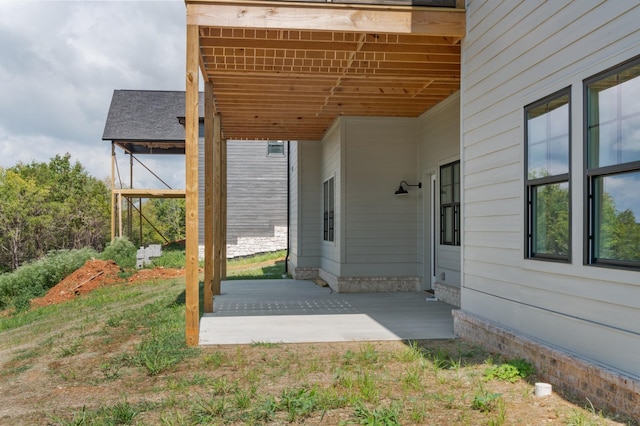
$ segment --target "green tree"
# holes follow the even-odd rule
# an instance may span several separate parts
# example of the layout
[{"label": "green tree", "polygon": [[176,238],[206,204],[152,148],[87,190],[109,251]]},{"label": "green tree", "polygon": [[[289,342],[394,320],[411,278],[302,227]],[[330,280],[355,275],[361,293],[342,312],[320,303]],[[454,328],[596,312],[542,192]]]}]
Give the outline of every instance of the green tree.
[{"label": "green tree", "polygon": [[34,251],[37,244],[33,237],[37,230],[49,223],[50,219],[45,213],[45,200],[48,194],[46,189],[40,187],[32,180],[23,178],[13,170],[4,170],[0,168],[0,258],[5,269],[15,270]]},{"label": "green tree", "polygon": [[[2,234],[0,238],[0,246],[5,257],[1,260],[6,269],[14,269],[21,263],[39,258],[52,250],[91,247],[99,251],[103,248],[109,236],[110,202],[110,192],[104,182],[90,176],[79,162],[72,163],[70,154],[56,155],[47,163],[18,164],[5,172],[3,176],[6,186],[6,196],[0,197],[0,210],[4,210]],[[20,238],[16,239],[16,228],[21,228]],[[15,202],[15,197],[20,197],[22,206]],[[12,225],[14,229],[12,234],[8,230]],[[18,240],[22,241],[17,250]]]},{"label": "green tree", "polygon": [[[140,246],[155,243],[165,243],[165,237],[167,241],[177,241],[185,238],[186,228],[186,207],[184,199],[164,199],[159,198],[146,200],[142,206],[142,212],[144,216],[142,220],[142,235],[143,241],[139,241],[140,217],[137,211],[133,214],[132,223],[132,234],[130,238],[136,245]],[[136,207],[140,206],[136,202]]]},{"label": "green tree", "polygon": [[562,255],[567,255],[569,252],[569,194],[568,187],[564,184],[548,184],[540,187],[536,195],[536,214],[534,226],[535,226],[535,251],[539,253],[544,253]]},{"label": "green tree", "polygon": [[615,259],[633,261],[640,261],[640,226],[636,221],[635,217],[632,211],[628,209],[618,213],[615,220],[615,226],[612,232],[611,246],[611,250]]}]

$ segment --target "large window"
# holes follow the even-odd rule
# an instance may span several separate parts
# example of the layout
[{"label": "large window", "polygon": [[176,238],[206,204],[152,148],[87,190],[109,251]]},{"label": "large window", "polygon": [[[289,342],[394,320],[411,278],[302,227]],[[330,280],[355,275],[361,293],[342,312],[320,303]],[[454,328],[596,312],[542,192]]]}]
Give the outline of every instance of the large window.
[{"label": "large window", "polygon": [[568,261],[570,254],[570,125],[570,89],[566,89],[525,107],[525,137],[526,237],[526,257],[545,260]]},{"label": "large window", "polygon": [[334,211],[335,199],[334,186],[335,178],[332,177],[324,182],[323,189],[324,198],[323,233],[323,241],[334,241]]},{"label": "large window", "polygon": [[460,162],[458,161],[440,167],[440,243],[444,245],[460,245]]},{"label": "large window", "polygon": [[585,257],[586,263],[613,266],[640,268],[640,164],[640,56],[619,66],[592,77],[584,82],[585,93],[586,179],[586,199],[587,211],[586,230],[588,241]]}]

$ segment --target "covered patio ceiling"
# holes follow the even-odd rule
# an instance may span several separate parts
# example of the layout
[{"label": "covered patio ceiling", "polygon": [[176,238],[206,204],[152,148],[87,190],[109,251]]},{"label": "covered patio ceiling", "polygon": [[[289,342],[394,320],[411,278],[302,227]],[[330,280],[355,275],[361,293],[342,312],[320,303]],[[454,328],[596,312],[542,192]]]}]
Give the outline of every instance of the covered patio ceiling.
[{"label": "covered patio ceiling", "polygon": [[198,26],[200,67],[204,80],[212,84],[215,109],[221,116],[222,136],[226,139],[319,140],[339,115],[416,117],[457,91],[460,85],[460,42],[465,34],[465,16],[462,8],[397,6],[400,2],[386,1],[384,5],[346,4],[307,2],[265,2],[255,1],[233,2],[222,0],[197,1],[187,0],[187,24]]}]

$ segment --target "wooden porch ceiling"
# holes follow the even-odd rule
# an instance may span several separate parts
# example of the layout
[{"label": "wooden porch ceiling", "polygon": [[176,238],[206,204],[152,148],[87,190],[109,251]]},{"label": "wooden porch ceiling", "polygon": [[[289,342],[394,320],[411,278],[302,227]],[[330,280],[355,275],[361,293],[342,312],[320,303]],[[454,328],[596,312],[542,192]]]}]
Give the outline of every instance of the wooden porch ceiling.
[{"label": "wooden porch ceiling", "polygon": [[187,23],[198,25],[201,72],[205,80],[212,82],[216,112],[221,113],[223,137],[229,139],[319,140],[338,116],[383,116],[416,117],[459,89],[460,83],[460,42],[465,32],[463,9],[349,5],[328,3],[299,3],[229,2],[221,0],[191,2],[187,0]]}]

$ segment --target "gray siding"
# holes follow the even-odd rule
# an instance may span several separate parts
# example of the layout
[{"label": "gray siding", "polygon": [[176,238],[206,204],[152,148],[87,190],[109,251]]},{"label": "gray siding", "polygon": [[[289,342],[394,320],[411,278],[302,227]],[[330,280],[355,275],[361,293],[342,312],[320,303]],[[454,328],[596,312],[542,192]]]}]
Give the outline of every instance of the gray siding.
[{"label": "gray siding", "polygon": [[[467,36],[463,43],[462,97],[464,230],[462,308],[510,328],[640,378],[640,273],[636,272],[586,266],[582,265],[582,250],[586,242],[583,233],[583,157],[582,80],[640,53],[640,9],[635,2],[619,1],[488,2],[470,1],[467,6]],[[572,92],[572,260],[570,264],[524,260],[523,107],[569,85]]]},{"label": "gray siding", "polygon": [[[242,238],[273,237],[276,227],[287,227],[287,156],[286,141],[284,155],[275,155],[267,156],[267,141],[235,141],[229,140],[227,146],[227,245],[246,244]],[[202,245],[204,241],[204,155],[203,138],[200,142],[201,155],[199,157],[200,166],[199,187],[199,238]]]}]

